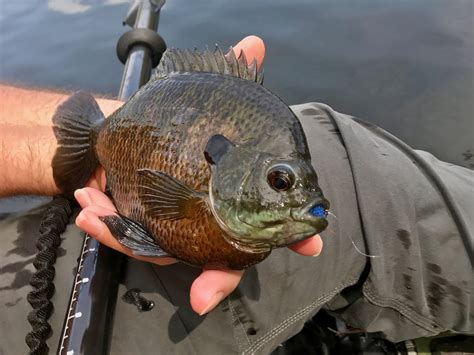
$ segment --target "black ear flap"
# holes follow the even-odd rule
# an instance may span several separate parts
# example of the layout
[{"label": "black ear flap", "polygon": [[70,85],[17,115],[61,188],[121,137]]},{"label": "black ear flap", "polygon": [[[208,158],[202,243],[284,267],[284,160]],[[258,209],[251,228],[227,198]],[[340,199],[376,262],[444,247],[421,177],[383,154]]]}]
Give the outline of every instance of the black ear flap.
[{"label": "black ear flap", "polygon": [[211,137],[207,143],[204,151],[204,155],[206,160],[209,164],[214,165],[218,163],[235,145],[225,137],[219,134]]}]

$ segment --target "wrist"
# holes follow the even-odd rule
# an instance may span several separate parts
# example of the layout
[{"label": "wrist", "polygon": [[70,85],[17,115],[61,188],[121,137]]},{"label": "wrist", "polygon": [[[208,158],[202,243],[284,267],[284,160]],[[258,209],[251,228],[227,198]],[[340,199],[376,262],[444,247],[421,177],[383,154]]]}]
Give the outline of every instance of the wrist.
[{"label": "wrist", "polygon": [[[68,98],[69,94],[36,90],[0,85],[0,95],[1,99],[0,112],[0,197],[13,195],[24,194],[54,195],[60,192],[54,181],[51,163],[57,148],[57,143],[52,126],[52,118],[58,106]],[[117,100],[102,98],[98,98],[97,101],[106,118],[124,103]]]}]

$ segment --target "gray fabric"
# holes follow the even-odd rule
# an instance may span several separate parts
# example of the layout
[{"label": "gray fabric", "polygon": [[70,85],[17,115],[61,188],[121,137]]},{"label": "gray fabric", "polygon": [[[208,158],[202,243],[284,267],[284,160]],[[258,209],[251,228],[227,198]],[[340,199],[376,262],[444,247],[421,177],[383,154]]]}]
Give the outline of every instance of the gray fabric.
[{"label": "gray fabric", "polygon": [[[474,334],[472,310],[472,270],[467,253],[453,216],[431,175],[426,173],[418,159],[426,160],[455,202],[458,215],[464,221],[471,239],[473,234],[473,172],[438,161],[427,153],[401,149],[395,140],[379,129],[367,124],[359,123],[320,104],[306,104],[292,107],[301,120],[308,139],[314,166],[320,178],[320,184],[331,204],[330,227],[323,233],[324,251],[318,258],[300,256],[286,249],[275,250],[267,260],[247,271],[237,290],[210,314],[200,317],[192,312],[189,302],[189,287],[199,271],[182,264],[160,267],[133,260],[128,262],[119,290],[119,298],[129,289],[139,287],[145,296],[156,303],[153,310],[140,314],[134,306],[118,300],[113,324],[111,354],[141,353],[146,354],[220,354],[224,353],[265,354],[296,333],[323,306],[352,326],[372,331],[382,331],[389,339],[398,340],[437,334],[444,331]],[[25,299],[28,290],[27,281],[30,275],[38,217],[36,212],[21,216],[11,216],[0,220],[0,354],[25,353],[24,337],[29,329],[26,316],[30,308]],[[49,344],[55,350],[65,313],[73,278],[72,272],[82,243],[77,229],[71,225],[65,237],[64,251],[58,260],[55,302],[56,310],[52,321],[54,332]],[[369,258],[361,254],[366,253],[378,256]]]},{"label": "gray fabric", "polygon": [[[371,266],[368,278],[363,287],[364,299],[359,299],[342,313],[348,323],[370,331],[383,331],[388,338],[394,341],[439,334],[444,331],[453,331],[461,333],[472,333],[474,328],[472,291],[474,282],[470,260],[454,217],[455,211],[448,207],[448,198],[440,193],[440,188],[446,190],[452,196],[463,215],[458,216],[469,225],[468,231],[473,229],[472,215],[474,196],[474,171],[441,162],[426,153],[407,150],[405,145],[379,128],[363,122],[358,123],[340,114],[336,114],[328,107],[320,105],[321,109],[333,116],[341,132],[351,163],[368,252],[379,257],[370,259]],[[432,172],[425,170],[420,160],[428,159]],[[434,180],[439,180],[442,186],[437,185]]]}]

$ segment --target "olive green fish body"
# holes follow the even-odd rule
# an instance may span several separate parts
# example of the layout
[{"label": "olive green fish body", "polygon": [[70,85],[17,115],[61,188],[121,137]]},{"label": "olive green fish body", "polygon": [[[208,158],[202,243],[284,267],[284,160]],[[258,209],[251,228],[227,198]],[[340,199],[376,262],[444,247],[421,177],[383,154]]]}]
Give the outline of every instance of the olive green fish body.
[{"label": "olive green fish body", "polygon": [[[196,191],[208,192],[210,173],[203,152],[208,139],[216,134],[222,134],[237,144],[255,141],[255,147],[272,144],[271,148],[284,156],[294,154],[295,138],[299,134],[292,134],[291,129],[298,130],[302,129],[281,115],[281,110],[290,110],[280,101],[275,102],[274,96],[260,85],[234,77],[207,73],[175,74],[151,83],[138,93],[121,109],[106,121],[98,136],[96,150],[100,162],[107,172],[107,180],[119,211],[124,215],[144,225],[155,237],[159,245],[171,255],[196,265],[216,264],[234,268],[243,268],[263,259],[269,252],[245,252],[237,249],[226,241],[211,212],[204,206],[193,219],[168,220],[158,220],[146,214],[138,196],[139,177],[135,171],[145,168],[161,171],[176,178]],[[304,145],[300,144],[302,153],[306,154]]]},{"label": "olive green fish body", "polygon": [[[100,112],[88,98],[79,95],[59,109],[54,119],[59,148],[52,165],[57,184],[66,192],[85,181],[86,174],[77,167],[87,165],[86,172],[99,164],[104,167],[114,202],[122,218],[104,220],[112,231],[125,246],[139,251],[141,255],[157,255],[162,250],[169,255],[193,265],[242,269],[261,261],[269,254],[272,248],[287,245],[319,232],[326,227],[324,211],[317,216],[312,211],[319,209],[327,211],[328,205],[317,184],[317,178],[310,164],[310,157],[302,127],[287,105],[272,93],[254,81],[241,79],[249,74],[239,62],[240,73],[227,74],[226,60],[210,64],[205,58],[200,65],[214,72],[176,70],[186,63],[177,51],[175,63],[166,59],[160,75],[141,89],[115,113],[103,122]],[[82,119],[77,113],[80,107]],[[76,152],[81,144],[81,153]]]}]

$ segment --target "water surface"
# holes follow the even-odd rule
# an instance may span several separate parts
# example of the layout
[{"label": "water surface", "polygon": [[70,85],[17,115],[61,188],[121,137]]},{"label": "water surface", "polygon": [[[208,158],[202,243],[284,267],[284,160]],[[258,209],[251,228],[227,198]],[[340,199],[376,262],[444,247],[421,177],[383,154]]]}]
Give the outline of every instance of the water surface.
[{"label": "water surface", "polygon": [[[217,43],[226,48],[248,34],[257,34],[266,41],[265,85],[290,104],[317,101],[326,103],[339,111],[360,117],[380,125],[416,148],[427,150],[441,159],[468,167],[473,166],[474,138],[474,1],[468,0],[366,1],[333,0],[257,1],[252,0],[230,1],[214,0],[210,1],[168,0],[161,13],[159,32],[171,47],[211,46]],[[123,68],[115,54],[116,41],[125,30],[121,23],[128,9],[128,2],[121,0],[27,0],[14,1],[0,0],[0,80],[34,86],[72,90],[83,89],[112,96],[117,93]]]}]

